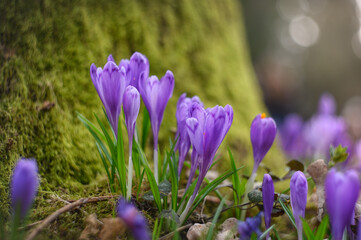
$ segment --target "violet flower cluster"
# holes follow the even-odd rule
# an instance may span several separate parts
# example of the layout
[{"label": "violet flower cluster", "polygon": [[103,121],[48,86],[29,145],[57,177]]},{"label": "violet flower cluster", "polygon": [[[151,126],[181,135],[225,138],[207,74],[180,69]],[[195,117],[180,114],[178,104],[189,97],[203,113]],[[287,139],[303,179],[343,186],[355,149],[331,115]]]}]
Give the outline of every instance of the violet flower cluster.
[{"label": "violet flower cluster", "polygon": [[14,169],[13,174],[11,180],[11,188],[10,193],[12,210],[15,218],[20,218],[20,220],[24,220],[31,207],[37,193],[38,187],[39,186],[38,169],[36,161],[33,159],[28,159],[22,158],[18,160],[18,161]]},{"label": "violet flower cluster", "polygon": [[182,131],[187,130],[188,135],[192,146],[191,172],[187,186],[189,186],[197,168],[199,169],[199,173],[198,180],[193,193],[189,200],[185,209],[181,215],[180,220],[182,223],[189,211],[189,210],[212,163],[216,153],[219,147],[231,126],[233,119],[233,108],[229,105],[224,106],[226,107],[216,106],[212,108],[204,109],[202,104],[198,98],[186,99],[182,94],[179,104],[177,116],[177,122],[179,123],[180,129],[178,129],[178,133],[180,140],[178,149],[182,152],[187,148],[181,149],[183,143],[188,140],[186,135],[180,137]]},{"label": "violet flower cluster", "polygon": [[313,116],[307,122],[303,122],[302,118],[295,114],[291,114],[285,118],[284,123],[280,129],[280,136],[281,144],[286,154],[291,158],[299,160],[302,160],[307,158],[315,160],[319,158],[325,159],[327,162],[330,158],[329,151],[331,145],[336,146],[341,145],[348,148],[349,153],[351,153],[353,145],[351,140],[347,132],[347,126],[343,118],[335,115],[336,107],[335,101],[332,95],[326,93],[321,96],[318,108],[318,112]]},{"label": "violet flower cluster", "polygon": [[128,202],[123,198],[120,198],[117,205],[117,216],[124,221],[128,228],[131,232],[135,240],[151,240],[146,219],[144,217],[136,208],[132,203]]}]

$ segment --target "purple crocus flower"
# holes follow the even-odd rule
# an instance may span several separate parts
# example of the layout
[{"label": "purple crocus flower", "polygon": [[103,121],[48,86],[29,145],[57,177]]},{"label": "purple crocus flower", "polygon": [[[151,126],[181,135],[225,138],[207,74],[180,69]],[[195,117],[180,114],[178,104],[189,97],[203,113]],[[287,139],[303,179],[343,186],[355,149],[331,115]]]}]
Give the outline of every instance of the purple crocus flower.
[{"label": "purple crocus flower", "polygon": [[140,78],[139,85],[139,91],[142,97],[144,103],[149,113],[153,133],[154,145],[154,170],[156,180],[158,183],[158,139],[159,129],[162,122],[165,109],[166,106],[173,93],[174,85],[174,77],[172,71],[167,71],[160,81],[158,79],[156,76],[152,76],[146,79],[145,80],[146,74],[142,73]]},{"label": "purple crocus flower", "polygon": [[250,135],[251,140],[253,149],[254,163],[253,174],[255,174],[257,170],[259,165],[268,151],[271,147],[274,141],[276,134],[277,130],[275,121],[272,118],[268,117],[264,113],[256,116],[251,124]]},{"label": "purple crocus flower", "polygon": [[264,174],[263,182],[262,187],[262,196],[264,211],[264,217],[266,229],[270,227],[271,219],[271,215],[273,207],[274,197],[274,186],[272,178],[269,174]]},{"label": "purple crocus flower", "polygon": [[177,104],[176,116],[177,122],[177,130],[176,135],[177,141],[174,150],[178,150],[179,154],[178,176],[180,176],[181,170],[182,170],[185,158],[190,148],[191,144],[186,125],[186,119],[191,117],[192,113],[192,106],[195,102],[196,103],[202,106],[204,106],[203,105],[199,98],[196,96],[192,98],[187,98],[185,93],[180,96],[180,97]]},{"label": "purple crocus flower", "polygon": [[238,232],[240,235],[240,240],[247,240],[251,239],[253,233],[254,233],[258,236],[259,236],[263,233],[260,231],[260,227],[262,220],[262,212],[252,218],[248,218],[244,221],[239,221],[238,224]]},{"label": "purple crocus flower", "polygon": [[149,234],[147,222],[143,215],[139,212],[133,204],[128,202],[123,198],[120,198],[117,205],[117,216],[124,221],[127,226],[130,230],[135,240],[146,240],[151,239]]},{"label": "purple crocus flower", "polygon": [[140,96],[138,91],[135,87],[131,86],[128,86],[125,91],[124,95],[123,104],[124,113],[125,117],[125,121],[127,128],[128,135],[129,141],[129,154],[128,175],[127,198],[128,199],[130,199],[131,195],[132,183],[132,174],[133,170],[132,153],[132,147],[134,132],[135,130],[136,120],[139,113],[140,103]]},{"label": "purple crocus flower", "polygon": [[21,158],[17,163],[13,172],[11,183],[11,203],[13,211],[15,215],[20,214],[20,218],[24,219],[28,212],[33,202],[37,192],[39,184],[38,171],[37,162],[33,159],[29,159]]},{"label": "purple crocus flower", "polygon": [[185,209],[180,218],[182,223],[185,218],[197,194],[203,180],[213,161],[215,154],[228,131],[233,121],[233,110],[231,106],[227,105],[224,107],[216,106],[212,108],[205,110],[198,104],[194,104],[195,109],[192,112],[192,117],[186,120],[186,124],[189,136],[193,147],[193,151],[196,151],[198,159],[197,163],[199,168],[199,174],[197,183],[193,193]]},{"label": "purple crocus flower", "polygon": [[282,147],[285,152],[290,158],[299,160],[304,158],[305,150],[306,150],[306,146],[305,142],[303,138],[303,128],[304,124],[302,119],[299,115],[295,114],[289,114],[285,119],[283,124],[280,129],[279,134],[281,142]]},{"label": "purple crocus flower", "polygon": [[319,101],[318,108],[318,114],[333,115],[335,114],[336,108],[336,102],[334,98],[331,94],[327,93],[323,93]]},{"label": "purple crocus flower", "polygon": [[135,52],[131,57],[129,62],[130,68],[130,84],[139,90],[139,81],[141,81],[141,74],[142,74],[144,79],[147,79],[149,75],[149,63],[147,58],[142,54],[138,52]]},{"label": "purple crocus flower", "polygon": [[303,230],[302,223],[300,217],[304,218],[307,201],[308,184],[305,175],[300,171],[296,171],[293,175],[290,182],[290,191],[291,195],[290,196],[292,209],[296,224],[298,233],[298,240],[302,240],[302,228]]},{"label": "purple crocus flower", "polygon": [[126,75],[125,68],[120,68],[116,65],[112,56],[108,56],[109,61],[105,64],[104,69],[96,68],[95,64],[93,63],[90,68],[90,73],[93,83],[104,106],[109,120],[111,124],[113,131],[117,137],[118,122],[123,98],[124,91],[126,86],[125,74]]},{"label": "purple crocus flower", "polygon": [[355,170],[349,170],[345,172],[339,172],[334,169],[331,169],[326,177],[325,182],[326,208],[329,214],[332,228],[332,239],[341,240],[342,238],[345,227],[351,223],[351,219],[353,215],[354,208],[358,198],[360,190],[360,182],[358,174]]}]

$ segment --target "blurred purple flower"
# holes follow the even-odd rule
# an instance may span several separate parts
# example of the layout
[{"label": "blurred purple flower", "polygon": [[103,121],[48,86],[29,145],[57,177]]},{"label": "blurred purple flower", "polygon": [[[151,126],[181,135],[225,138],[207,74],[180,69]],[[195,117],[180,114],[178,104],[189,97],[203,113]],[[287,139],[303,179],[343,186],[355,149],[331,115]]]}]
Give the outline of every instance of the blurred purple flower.
[{"label": "blurred purple flower", "polygon": [[323,115],[317,115],[312,117],[305,125],[304,134],[304,138],[307,144],[307,155],[311,158],[315,159],[319,158],[323,158],[328,161],[330,157],[329,150],[331,145],[336,146],[340,144],[351,149],[351,144],[347,136],[347,127],[345,122],[343,118],[325,114]]},{"label": "blurred purple flower", "polygon": [[182,170],[185,158],[190,148],[191,144],[187,130],[186,125],[186,119],[192,116],[192,105],[193,103],[197,103],[203,106],[203,105],[200,100],[196,95],[192,98],[187,98],[185,93],[180,96],[180,97],[177,104],[176,116],[177,122],[177,128],[176,137],[177,141],[174,150],[178,150],[179,154],[178,176],[180,176],[181,170]]},{"label": "blurred purple flower", "polygon": [[125,91],[123,99],[123,106],[125,118],[125,121],[127,128],[129,140],[129,144],[131,144],[132,143],[135,127],[137,117],[139,113],[140,103],[140,96],[138,91],[135,87],[131,86],[128,86]]},{"label": "blurred purple flower", "polygon": [[274,141],[276,134],[277,130],[275,121],[272,118],[268,117],[264,113],[256,116],[251,124],[250,135],[251,140],[253,149],[254,163],[253,173],[256,173],[259,165],[268,151],[271,147]]},{"label": "blurred purple flower", "polygon": [[264,174],[263,182],[262,187],[262,195],[264,211],[264,217],[266,229],[270,227],[271,219],[271,215],[273,207],[274,199],[274,186],[272,178],[269,174]]},{"label": "blurred purple flower", "polygon": [[304,158],[305,153],[306,149],[306,145],[303,136],[303,126],[304,124],[302,118],[296,114],[289,114],[285,119],[283,124],[280,129],[279,134],[281,142],[282,147],[285,152],[290,158],[300,160]]},{"label": "blurred purple flower", "polygon": [[114,58],[110,55],[108,58],[109,61],[105,64],[104,69],[100,68],[96,68],[95,64],[93,63],[90,68],[90,73],[93,83],[104,106],[109,120],[116,136],[117,136],[118,123],[119,117],[121,110],[121,106],[126,85],[125,76],[126,73],[124,68],[119,69],[119,68],[112,59]]},{"label": "blurred purple flower", "polygon": [[11,183],[11,203],[14,215],[20,214],[20,218],[24,219],[28,212],[33,202],[37,192],[39,184],[38,172],[38,168],[35,159],[29,159],[21,158],[17,163],[13,172]]},{"label": "blurred purple flower", "polygon": [[318,106],[318,114],[333,115],[335,114],[336,110],[336,103],[334,97],[330,94],[328,93],[324,93],[320,98]]},{"label": "blurred purple flower", "polygon": [[129,62],[130,68],[130,85],[134,86],[136,88],[140,91],[139,86],[139,81],[142,81],[141,76],[142,74],[144,79],[148,79],[149,73],[149,63],[147,58],[142,54],[138,52],[135,52],[131,57]]},{"label": "blurred purple flower", "polygon": [[240,240],[247,240],[251,239],[252,234],[255,233],[258,237],[263,233],[260,231],[260,227],[262,220],[262,212],[252,218],[248,218],[244,221],[239,221],[238,224],[238,231],[240,235]]},{"label": "blurred purple flower", "polygon": [[345,227],[351,223],[351,220],[357,199],[358,199],[360,188],[360,182],[358,174],[355,170],[349,170],[345,172],[339,172],[332,168],[326,176],[325,183],[326,206],[329,214],[332,228],[332,239],[341,240],[342,238]]},{"label": "blurred purple flower", "polygon": [[298,240],[302,240],[302,222],[300,218],[300,217],[304,218],[305,216],[305,212],[307,201],[308,184],[305,175],[300,171],[296,171],[293,175],[290,182],[291,204],[297,228],[298,234]]},{"label": "blurred purple flower", "polygon": [[127,226],[130,230],[135,240],[146,240],[151,239],[150,236],[148,229],[148,225],[146,220],[144,217],[136,208],[132,203],[128,202],[123,198],[121,197],[118,202],[117,207],[117,216],[124,221]]}]

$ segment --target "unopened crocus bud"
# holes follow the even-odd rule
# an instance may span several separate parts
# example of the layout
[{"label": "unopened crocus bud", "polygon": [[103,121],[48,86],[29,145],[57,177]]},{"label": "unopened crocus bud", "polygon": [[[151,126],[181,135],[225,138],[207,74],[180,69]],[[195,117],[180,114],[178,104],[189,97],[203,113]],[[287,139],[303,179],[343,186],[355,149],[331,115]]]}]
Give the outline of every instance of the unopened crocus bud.
[{"label": "unopened crocus bud", "polygon": [[273,207],[274,197],[274,186],[272,178],[269,174],[264,174],[263,182],[262,187],[262,196],[264,211],[264,217],[266,229],[270,227],[271,219],[271,215]]},{"label": "unopened crocus bud", "polygon": [[305,175],[300,171],[296,171],[293,175],[290,182],[291,203],[292,209],[296,224],[298,233],[298,240],[302,240],[302,222],[300,218],[300,217],[304,218],[307,201],[308,184]]},{"label": "unopened crocus bud", "polygon": [[124,221],[127,226],[130,230],[135,240],[150,240],[150,235],[148,229],[148,225],[146,220],[142,214],[140,213],[132,203],[128,202],[123,198],[120,198],[117,205],[117,216]]},{"label": "unopened crocus bud", "polygon": [[257,171],[259,165],[271,147],[274,141],[276,134],[277,129],[275,121],[272,118],[268,117],[264,113],[256,116],[251,125],[250,134],[251,141],[253,149],[254,163],[253,174]]},{"label": "unopened crocus bud", "polygon": [[325,185],[326,205],[329,215],[332,228],[332,239],[341,240],[346,226],[350,224],[356,202],[358,198],[360,190],[360,182],[358,174],[355,170],[349,170],[345,172],[339,172],[332,168],[327,175],[325,181]]},{"label": "unopened crocus bud", "polygon": [[248,218],[244,221],[240,221],[238,224],[238,231],[240,235],[240,240],[247,240],[251,239],[252,234],[254,233],[258,236],[260,236],[262,233],[259,228],[260,228],[261,223],[262,219],[262,212],[256,216],[252,218]]},{"label": "unopened crocus bud", "polygon": [[123,106],[125,118],[125,122],[127,127],[129,139],[129,141],[131,141],[134,134],[135,126],[137,117],[139,113],[140,103],[140,96],[138,91],[135,87],[131,86],[128,86],[125,91],[123,99]]},{"label": "unopened crocus bud", "polygon": [[333,96],[329,93],[323,93],[319,101],[318,108],[318,114],[332,115],[335,114],[336,108],[336,102]]},{"label": "unopened crocus bud", "polygon": [[24,219],[30,209],[36,195],[39,186],[38,169],[36,161],[33,159],[27,159],[21,158],[17,163],[13,172],[11,183],[11,203],[13,211],[15,215],[19,214],[21,219]]},{"label": "unopened crocus bud", "polygon": [[125,74],[126,76],[126,71],[122,66],[121,70],[115,63],[111,56],[109,56],[108,61],[103,68],[96,68],[95,64],[91,64],[90,71],[91,78],[101,100],[104,106],[109,120],[111,124],[113,131],[117,137],[118,122],[124,93],[126,85]]}]

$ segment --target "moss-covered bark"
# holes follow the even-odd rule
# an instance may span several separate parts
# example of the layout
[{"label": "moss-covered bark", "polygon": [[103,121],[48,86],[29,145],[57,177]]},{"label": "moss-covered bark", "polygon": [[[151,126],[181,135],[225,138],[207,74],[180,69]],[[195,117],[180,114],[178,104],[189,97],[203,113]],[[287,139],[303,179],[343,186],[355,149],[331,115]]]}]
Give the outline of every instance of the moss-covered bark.
[{"label": "moss-covered bark", "polygon": [[[92,181],[102,169],[93,141],[86,129],[76,117],[76,110],[93,120],[92,112],[100,113],[101,105],[89,76],[89,67],[92,62],[99,66],[103,65],[108,54],[112,53],[118,62],[121,58],[129,58],[134,51],[139,51],[146,55],[150,62],[151,74],[162,76],[168,68],[174,72],[176,84],[174,95],[169,103],[161,131],[163,140],[171,127],[175,126],[175,107],[178,96],[185,91],[190,95],[199,95],[207,106],[231,104],[235,112],[234,123],[229,134],[228,141],[234,149],[239,149],[236,159],[246,159],[249,154],[249,128],[252,118],[263,109],[258,88],[251,67],[245,42],[240,6],[236,0],[219,1],[215,0],[151,1],[104,1],[66,0],[54,1],[48,0],[18,1],[0,0],[0,173],[0,203],[2,214],[8,210],[8,187],[11,169],[19,156],[36,158],[39,164],[42,190],[59,191],[59,187],[73,193]],[[55,102],[55,106],[49,110],[39,110],[45,101]]]}]

